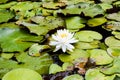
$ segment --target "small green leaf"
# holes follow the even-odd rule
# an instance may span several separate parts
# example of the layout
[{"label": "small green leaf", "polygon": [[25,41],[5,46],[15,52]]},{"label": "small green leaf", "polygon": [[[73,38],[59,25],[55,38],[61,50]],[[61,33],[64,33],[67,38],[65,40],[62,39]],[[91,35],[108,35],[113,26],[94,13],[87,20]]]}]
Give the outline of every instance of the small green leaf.
[{"label": "small green leaf", "polygon": [[0,8],[9,8],[17,3],[18,2],[13,1],[5,4],[0,4]]},{"label": "small green leaf", "polygon": [[120,47],[120,40],[118,40],[112,36],[108,37],[105,39],[105,44],[110,47]]},{"label": "small green leaf", "polygon": [[78,39],[80,41],[87,42],[91,42],[95,40],[101,40],[102,39],[102,35],[99,33],[95,31],[85,30],[77,32],[76,31],[75,38]]},{"label": "small green leaf", "polygon": [[63,80],[83,80],[83,77],[77,74],[73,74],[75,75],[66,76],[68,77],[63,78]]},{"label": "small green leaf", "polygon": [[95,61],[96,65],[103,65],[110,64],[113,60],[113,58],[109,56],[105,50],[99,49],[94,49],[88,52],[90,52],[90,58]]},{"label": "small green leaf", "polygon": [[33,44],[29,49],[29,55],[34,56],[40,56],[43,50],[51,48],[47,45],[40,45],[36,43],[37,44]]},{"label": "small green leaf", "polygon": [[101,68],[101,72],[107,75],[110,75],[120,73],[120,57],[116,57],[118,58],[114,58],[114,61],[111,67],[106,67],[102,69]]},{"label": "small green leaf", "polygon": [[85,79],[86,80],[97,80],[95,79],[100,80],[114,80],[115,76],[116,75],[107,76],[100,72],[100,69],[96,69],[98,68],[94,69],[90,69],[86,72]]},{"label": "small green leaf", "polygon": [[75,44],[75,48],[80,49],[92,49],[100,47],[99,46],[99,44],[100,42],[96,40],[97,41],[89,42],[82,42],[80,41]]},{"label": "small green leaf", "polygon": [[9,0],[0,0],[0,3],[5,3]]},{"label": "small green leaf", "polygon": [[99,4],[102,8],[103,9],[105,10],[113,8],[113,6],[107,3],[103,3]]},{"label": "small green leaf", "polygon": [[120,47],[111,47],[107,49],[107,52],[113,57],[119,57],[120,55]]},{"label": "small green leaf", "polygon": [[[24,51],[25,50],[33,44],[33,42],[42,42],[40,41],[44,38],[41,36],[36,36],[28,33],[24,30],[21,30],[19,27],[21,26],[18,26],[13,23],[9,23],[1,26],[4,26],[0,28],[0,41],[1,47],[3,52],[9,52],[20,51]],[[14,26],[9,26],[12,25]]]},{"label": "small green leaf", "polygon": [[5,22],[6,22],[14,17],[14,14],[13,13],[9,11],[4,9],[0,9],[0,23]]},{"label": "small green leaf", "polygon": [[14,53],[3,53],[2,52],[1,57],[5,59],[9,59],[13,57],[14,55]]},{"label": "small green leaf", "polygon": [[101,17],[97,18],[89,19],[87,23],[89,25],[87,26],[94,27],[99,26],[105,23],[106,21],[107,23],[107,19],[104,18],[104,17]]},{"label": "small green leaf", "polygon": [[72,30],[70,29],[75,30],[77,29],[78,30],[84,27],[85,27],[85,25],[81,23],[85,23],[87,21],[85,19],[78,17],[80,16],[74,16],[76,17],[72,17],[66,18],[66,23],[67,29],[68,29]]},{"label": "small green leaf", "polygon": [[[3,76],[2,80],[42,80],[42,76],[33,70],[24,68],[18,68],[20,69],[15,69],[9,72]],[[19,75],[19,76],[18,77],[18,75]]]},{"label": "small green leaf", "polygon": [[63,71],[62,69],[63,68],[56,64],[51,64],[49,70],[49,74],[54,74],[58,72]]},{"label": "small green leaf", "polygon": [[119,12],[117,13],[108,14],[106,17],[109,19],[113,20],[120,21],[119,15],[120,17],[120,12]]},{"label": "small green leaf", "polygon": [[104,11],[100,5],[93,5],[89,7],[88,7],[83,10],[84,15],[87,16],[92,17],[92,18],[98,15],[103,14],[104,14]]},{"label": "small green leaf", "polygon": [[72,52],[68,52],[68,54],[60,54],[59,57],[61,61],[66,62],[71,62],[75,59],[80,58],[88,58],[89,56],[89,55],[86,51],[78,49],[76,49]]},{"label": "small green leaf", "polygon": [[63,63],[62,67],[63,71],[66,71],[69,70],[67,71],[72,70],[74,69],[74,65],[73,64],[69,62],[64,62],[66,63]]}]

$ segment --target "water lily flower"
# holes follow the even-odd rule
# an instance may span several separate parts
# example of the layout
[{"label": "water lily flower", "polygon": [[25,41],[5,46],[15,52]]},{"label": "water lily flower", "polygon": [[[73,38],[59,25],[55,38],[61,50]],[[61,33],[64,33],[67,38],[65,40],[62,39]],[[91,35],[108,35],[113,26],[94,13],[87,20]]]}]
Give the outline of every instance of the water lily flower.
[{"label": "water lily flower", "polygon": [[55,52],[59,50],[60,49],[62,49],[63,53],[64,52],[68,51],[66,50],[73,51],[74,47],[72,44],[73,43],[75,43],[79,41],[77,40],[73,37],[74,35],[74,33],[72,33],[65,29],[64,30],[60,29],[62,30],[57,30],[57,33],[52,35],[52,39],[54,39],[50,41],[49,45],[53,46],[57,46],[56,47],[54,51]]}]

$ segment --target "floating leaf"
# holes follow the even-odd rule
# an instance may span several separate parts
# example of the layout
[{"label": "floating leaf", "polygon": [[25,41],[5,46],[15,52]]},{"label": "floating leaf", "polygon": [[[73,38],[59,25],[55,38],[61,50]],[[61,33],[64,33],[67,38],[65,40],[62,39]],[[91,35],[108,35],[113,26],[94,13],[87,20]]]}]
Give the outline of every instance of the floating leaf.
[{"label": "floating leaf", "polygon": [[112,31],[112,34],[116,37],[114,38],[120,39],[120,32],[116,31]]},{"label": "floating leaf", "polygon": [[6,22],[14,17],[14,14],[13,13],[9,11],[4,9],[0,9],[0,23],[5,22]]},{"label": "floating leaf", "polygon": [[120,41],[116,39],[112,36],[108,37],[105,39],[105,44],[110,47],[119,47],[120,45]]},{"label": "floating leaf", "polygon": [[41,55],[42,51],[46,49],[47,49],[51,48],[47,45],[45,45],[33,44],[29,49],[29,55],[33,56],[37,56],[36,57]]},{"label": "floating leaf", "polygon": [[49,3],[44,3],[41,5],[45,8],[50,9],[59,9],[60,7],[64,7],[65,5],[65,3],[60,3],[48,2]]},{"label": "floating leaf", "polygon": [[120,56],[120,47],[111,47],[107,49],[107,51],[111,56],[118,57]]},{"label": "floating leaf", "polygon": [[110,22],[106,22],[108,23],[104,26],[102,27],[110,31],[113,30],[120,30],[120,22],[112,21],[108,21]]},{"label": "floating leaf", "polygon": [[9,0],[0,0],[0,3],[5,3]]},{"label": "floating leaf", "polygon": [[13,57],[14,55],[14,53],[3,53],[2,52],[1,57],[5,59],[9,59]]},{"label": "floating leaf", "polygon": [[107,10],[113,8],[113,6],[107,3],[100,3],[102,4],[98,4],[103,8],[101,9]]},{"label": "floating leaf", "polygon": [[[77,59],[77,58],[88,58],[89,57],[89,54],[85,51],[84,50],[76,49],[73,52],[68,52],[69,54],[61,54],[61,55],[59,55],[60,60],[64,62],[72,62],[74,59]],[[70,54],[70,55],[69,54]]]},{"label": "floating leaf", "polygon": [[120,12],[119,12],[117,13],[108,14],[106,17],[109,19],[113,20],[120,21],[119,15],[120,17]]},{"label": "floating leaf", "polygon": [[83,77],[77,74],[73,74],[75,75],[66,76],[68,77],[63,78],[63,80],[83,80]]},{"label": "floating leaf", "polygon": [[100,69],[89,69],[86,73],[85,79],[88,80],[97,80],[95,79],[100,80],[114,80],[115,76],[115,75],[110,76],[106,76],[100,72]]},{"label": "floating leaf", "polygon": [[101,40],[102,39],[102,35],[100,33],[93,31],[87,30],[83,30],[85,31],[80,31],[75,34],[75,38],[79,40],[80,41],[87,42],[91,42],[95,40]]},{"label": "floating leaf", "polygon": [[99,26],[105,23],[106,21],[107,23],[107,19],[104,18],[104,17],[101,17],[97,18],[89,19],[87,23],[89,25],[87,26],[94,27]]},{"label": "floating leaf", "polygon": [[[29,80],[27,79],[32,80],[42,80],[41,74],[40,76],[36,71],[30,69],[22,68],[18,68],[20,69],[15,69],[9,72],[3,76],[2,80]],[[19,76],[18,77],[18,75],[19,75]]]},{"label": "floating leaf", "polygon": [[[14,24],[10,23],[9,24],[1,25],[4,26],[0,28],[0,41],[1,47],[3,52],[9,52],[20,51],[24,51],[25,50],[33,44],[32,42],[29,41],[38,42],[42,42],[40,41],[44,38],[42,36],[38,36],[32,35],[26,32],[24,31],[26,30],[22,30],[19,28],[20,27]],[[9,26],[12,25],[14,26]]]},{"label": "floating leaf", "polygon": [[33,6],[31,2],[18,2],[18,3],[10,8],[11,10],[18,11],[23,11],[30,10],[34,7]]},{"label": "floating leaf", "polygon": [[19,63],[20,62],[22,64],[19,64],[20,69],[21,68],[27,68],[32,69],[36,71],[41,74],[47,74],[49,71],[49,67],[52,63],[53,62],[50,56],[46,53],[43,54],[39,57],[34,57],[30,56],[26,53],[21,53],[20,55],[16,55],[16,57]]},{"label": "floating leaf", "polygon": [[9,8],[17,3],[18,2],[13,2],[15,1],[4,4],[0,4],[0,8]]},{"label": "floating leaf", "polygon": [[116,58],[114,58],[114,61],[112,66],[110,67],[106,67],[101,70],[102,72],[103,73],[108,75],[120,73],[120,66],[119,68],[120,64],[120,57]]},{"label": "floating leaf", "polygon": [[90,55],[90,58],[95,61],[96,65],[103,65],[110,64],[113,60],[114,59],[110,57],[105,50],[99,49],[94,49],[89,51]]},{"label": "floating leaf", "polygon": [[104,11],[100,5],[92,5],[92,6],[85,8],[83,12],[85,16],[88,16],[93,18],[94,17],[101,14],[104,14]]},{"label": "floating leaf", "polygon": [[110,4],[114,1],[117,1],[115,0],[108,0],[110,1],[106,0],[100,0],[101,2]]},{"label": "floating leaf", "polygon": [[56,64],[51,64],[49,70],[49,74],[55,74],[55,73],[63,71],[62,69],[63,68]]},{"label": "floating leaf", "polygon": [[77,29],[78,30],[84,27],[85,27],[85,25],[81,23],[85,23],[87,21],[85,19],[81,18],[78,16],[74,17],[72,17],[66,18],[66,25],[67,29],[68,29],[72,30],[70,29],[75,30]]},{"label": "floating leaf", "polygon": [[80,41],[75,44],[75,48],[82,49],[92,49],[100,47],[99,46],[100,41],[99,43],[99,41],[87,42],[82,42]]},{"label": "floating leaf", "polygon": [[69,62],[64,62],[66,63],[63,63],[62,67],[63,71],[69,71],[74,69],[74,65],[73,64]]}]

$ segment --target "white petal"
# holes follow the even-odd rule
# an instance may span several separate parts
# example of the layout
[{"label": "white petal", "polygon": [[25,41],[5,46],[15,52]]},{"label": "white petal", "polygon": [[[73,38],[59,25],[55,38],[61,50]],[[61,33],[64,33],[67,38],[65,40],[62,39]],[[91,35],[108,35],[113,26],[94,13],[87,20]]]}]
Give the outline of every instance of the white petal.
[{"label": "white petal", "polygon": [[50,41],[49,45],[56,45],[60,43],[55,41]]},{"label": "white petal", "polygon": [[64,45],[62,45],[62,51],[65,52],[66,52],[66,46]]},{"label": "white petal", "polygon": [[75,43],[79,41],[73,38],[69,40],[68,39],[68,43]]},{"label": "white petal", "polygon": [[60,43],[59,46],[58,44],[53,52],[55,52],[59,50],[62,46]]},{"label": "white petal", "polygon": [[70,44],[65,45],[68,47],[66,48],[73,49],[74,49],[74,46]]}]

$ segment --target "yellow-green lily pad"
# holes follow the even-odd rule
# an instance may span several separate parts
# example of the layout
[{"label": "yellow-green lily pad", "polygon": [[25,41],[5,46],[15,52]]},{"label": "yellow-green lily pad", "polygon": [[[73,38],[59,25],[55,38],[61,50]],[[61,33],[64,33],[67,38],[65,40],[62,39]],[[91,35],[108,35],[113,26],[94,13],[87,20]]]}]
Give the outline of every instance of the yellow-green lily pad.
[{"label": "yellow-green lily pad", "polygon": [[100,49],[94,49],[89,51],[90,55],[90,59],[94,60],[97,66],[98,65],[104,65],[112,63],[113,59],[113,58],[108,55],[107,51]]},{"label": "yellow-green lily pad", "polygon": [[89,19],[87,23],[89,25],[87,26],[94,27],[99,26],[105,23],[106,21],[107,23],[107,19],[104,18],[104,17],[101,17],[97,18]]},{"label": "yellow-green lily pad", "polygon": [[9,72],[3,76],[2,80],[42,80],[42,78],[40,74],[33,70],[24,68],[18,68],[20,69],[15,69]]},{"label": "yellow-green lily pad", "polygon": [[101,40],[102,39],[102,35],[99,33],[95,31],[88,30],[84,30],[82,31],[76,32],[75,37],[77,39],[80,41],[87,42],[91,42],[95,40]]},{"label": "yellow-green lily pad", "polygon": [[71,75],[64,78],[61,80],[83,80],[83,77],[78,74],[73,74],[75,75]]}]

